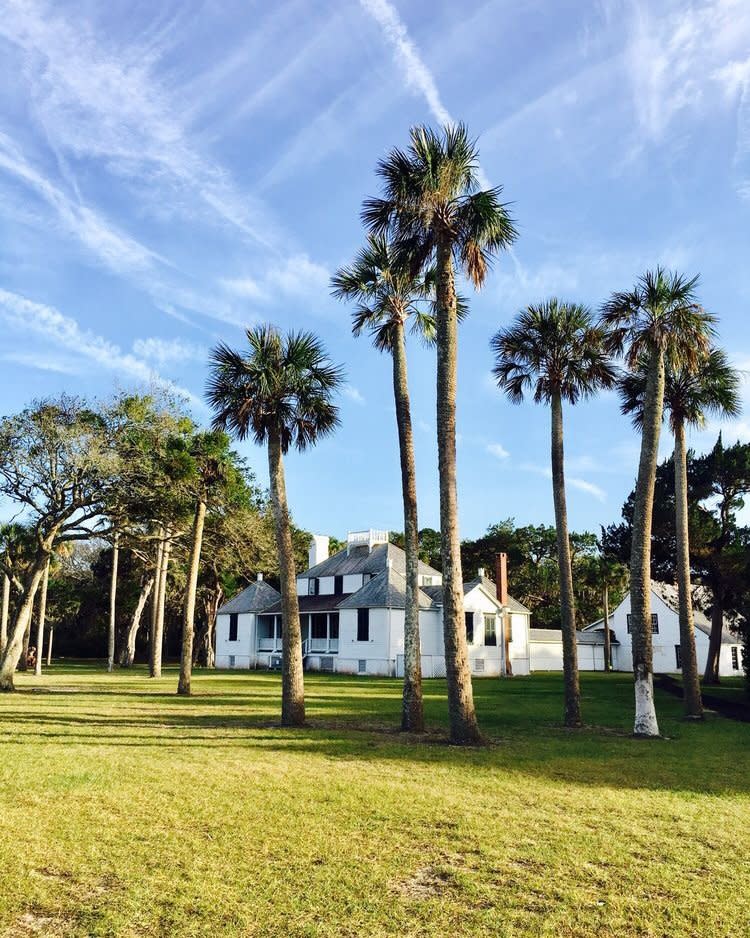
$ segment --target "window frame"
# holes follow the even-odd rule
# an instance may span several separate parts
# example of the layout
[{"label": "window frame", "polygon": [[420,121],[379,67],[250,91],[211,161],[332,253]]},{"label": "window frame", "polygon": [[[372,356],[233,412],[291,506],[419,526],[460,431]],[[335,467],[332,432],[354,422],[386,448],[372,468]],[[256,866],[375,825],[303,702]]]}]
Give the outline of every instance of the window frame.
[{"label": "window frame", "polygon": [[470,611],[465,611],[464,615],[465,619],[466,640],[468,645],[473,645],[474,643],[475,632],[474,625],[474,613]]},{"label": "window frame", "polygon": [[[651,622],[652,634],[659,635],[659,619],[657,613],[651,613]],[[631,622],[631,613],[626,614],[627,633],[632,635]]]},{"label": "window frame", "polygon": [[[497,647],[498,643],[497,615],[492,613],[483,613],[483,630],[484,628],[483,645],[486,647]],[[490,632],[488,633],[488,620],[492,624]],[[493,640],[488,641],[488,634]]]},{"label": "window frame", "polygon": [[228,641],[233,642],[238,641],[239,619],[239,613],[230,613],[229,618],[229,624]]},{"label": "window frame", "polygon": [[[357,642],[370,642],[370,611],[369,607],[361,607],[357,609]],[[363,633],[366,637],[362,637]]]}]

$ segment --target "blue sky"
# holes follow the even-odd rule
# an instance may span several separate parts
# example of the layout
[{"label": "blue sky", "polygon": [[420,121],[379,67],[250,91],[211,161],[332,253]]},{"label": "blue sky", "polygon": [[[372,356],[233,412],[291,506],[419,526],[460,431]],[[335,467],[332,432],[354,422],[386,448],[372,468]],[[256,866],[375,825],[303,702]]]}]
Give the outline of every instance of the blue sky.
[{"label": "blue sky", "polygon": [[[552,522],[548,413],[531,403],[514,408],[492,387],[489,338],[523,306],[554,294],[596,306],[613,290],[628,288],[646,267],[661,263],[702,276],[701,298],[720,318],[721,339],[740,368],[750,368],[747,310],[750,303],[750,7],[744,0],[632,2],[450,2],[446,0],[309,0],[194,2],[0,0],[0,233],[1,413],[11,413],[33,398],[66,390],[93,396],[162,381],[186,392],[197,420],[209,419],[202,401],[207,350],[218,340],[241,346],[243,327],[261,321],[315,330],[348,372],[340,431],[314,451],[288,459],[288,486],[296,521],[309,529],[342,535],[349,529],[402,526],[396,439],[388,360],[349,332],[349,310],[328,297],[328,276],[351,258],[363,239],[358,214],[362,198],[377,193],[374,164],[417,123],[463,119],[479,140],[483,173],[511,201],[521,235],[512,254],[500,258],[461,333],[459,408],[459,494],[463,536],[477,536],[492,522],[512,515],[520,523]],[[571,526],[593,529],[616,518],[635,475],[638,441],[609,394],[565,413]],[[414,346],[410,358],[422,525],[438,526],[433,353]],[[750,439],[750,416],[724,426],[725,440]],[[250,445],[241,447],[265,483],[265,455]],[[717,425],[692,439],[698,449],[712,444]]]}]

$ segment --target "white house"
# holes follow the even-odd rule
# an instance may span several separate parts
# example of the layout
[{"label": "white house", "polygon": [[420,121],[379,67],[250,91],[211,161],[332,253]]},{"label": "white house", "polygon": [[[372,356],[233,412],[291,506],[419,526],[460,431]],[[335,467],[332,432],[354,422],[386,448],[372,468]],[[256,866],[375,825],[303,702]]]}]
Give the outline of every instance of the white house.
[{"label": "white house", "polygon": [[[673,673],[680,670],[680,642],[677,588],[671,585],[652,581],[651,597],[652,615],[653,669],[655,673]],[[620,671],[632,671],[632,643],[630,637],[630,595],[629,592],[609,617],[612,645],[613,669]],[[719,672],[722,677],[741,674],[742,660],[742,647],[740,639],[729,630],[725,616],[719,663]],[[705,613],[694,605],[695,641],[699,672],[704,672],[707,657],[711,624]],[[604,627],[602,619],[582,629],[578,638],[579,661],[583,647],[596,648],[597,662],[596,671],[603,668]]]},{"label": "white house", "polygon": [[[310,550],[309,568],[297,577],[302,633],[304,666],[308,669],[372,675],[402,675],[404,664],[405,553],[388,541],[388,532],[371,530],[348,534],[346,548],[329,557],[327,537],[315,536]],[[494,675],[506,673],[506,656],[513,674],[529,674],[529,611],[507,594],[504,556],[497,566],[501,578],[500,597],[493,581],[480,570],[476,578],[464,584],[465,619],[470,665],[472,673]],[[281,603],[279,593],[261,581],[253,584],[217,612],[217,667],[279,667],[281,647]],[[440,572],[420,562],[419,569],[420,634],[424,677],[445,676],[442,580]]]}]

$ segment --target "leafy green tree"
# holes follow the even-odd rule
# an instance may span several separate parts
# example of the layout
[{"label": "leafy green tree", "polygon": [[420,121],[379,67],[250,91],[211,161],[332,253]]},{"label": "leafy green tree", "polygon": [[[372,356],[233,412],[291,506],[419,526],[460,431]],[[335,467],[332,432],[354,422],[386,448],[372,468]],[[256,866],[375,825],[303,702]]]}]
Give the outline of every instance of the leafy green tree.
[{"label": "leafy green tree", "polygon": [[563,401],[573,405],[605,388],[613,387],[616,379],[615,371],[603,347],[603,333],[594,324],[590,311],[579,304],[569,304],[553,298],[543,303],[529,306],[519,314],[512,325],[497,332],[491,342],[495,357],[494,373],[499,387],[513,403],[521,403],[526,393],[533,392],[534,402],[549,404],[551,411],[551,463],[562,615],[563,665],[565,690],[564,723],[570,727],[581,727],[580,691],[577,660],[576,617],[564,473]]},{"label": "leafy green tree", "polygon": [[478,152],[463,123],[436,132],[426,127],[413,127],[407,150],[394,149],[376,168],[382,184],[383,197],[366,200],[361,217],[372,235],[389,235],[414,274],[434,266],[436,293],[437,397],[437,426],[442,548],[444,638],[451,738],[454,743],[471,743],[481,740],[474,706],[465,635],[456,476],[456,402],[459,305],[455,285],[456,266],[478,290],[484,283],[491,258],[514,243],[516,231],[506,206],[500,202],[500,188],[479,191]]},{"label": "leafy green tree", "polygon": [[[677,579],[679,606],[681,664],[683,680],[685,714],[688,719],[703,719],[703,712],[694,631],[690,552],[686,426],[703,426],[707,415],[736,416],[740,411],[739,378],[722,350],[714,348],[693,368],[666,366],[664,402],[674,437],[675,505],[675,537],[677,552]],[[633,371],[623,377],[620,388],[623,412],[632,415],[636,428],[642,425],[648,370],[647,362],[641,360]]]},{"label": "leafy green tree", "polygon": [[393,247],[383,235],[371,235],[351,266],[340,269],[332,278],[333,294],[336,298],[355,301],[357,306],[353,316],[353,331],[356,336],[367,330],[377,350],[391,355],[393,385],[399,446],[404,521],[405,577],[404,674],[401,729],[410,732],[422,732],[424,728],[419,621],[419,564],[417,487],[412,424],[407,370],[406,329],[409,323],[413,332],[427,342],[435,341],[435,321],[432,308],[432,273],[413,275],[408,265],[399,260]]},{"label": "leafy green tree", "polygon": [[635,369],[640,361],[647,362],[647,380],[644,398],[640,456],[634,509],[630,583],[631,605],[631,624],[635,694],[634,735],[646,737],[659,736],[659,730],[653,695],[653,658],[651,624],[650,558],[653,500],[664,399],[665,368],[694,370],[708,350],[714,319],[699,306],[696,296],[697,277],[691,279],[658,268],[641,275],[632,291],[613,294],[602,307],[601,326],[608,331],[609,349],[615,353],[624,353],[628,368]]},{"label": "leafy green tree", "polygon": [[215,413],[214,428],[228,430],[240,439],[252,437],[256,443],[267,445],[271,494],[279,559],[283,632],[282,677],[282,726],[304,725],[305,715],[301,633],[291,526],[286,491],[283,458],[293,444],[300,452],[334,431],[339,422],[338,411],[331,398],[343,381],[343,371],[331,362],[318,338],[308,332],[282,334],[270,324],[247,330],[247,350],[239,352],[221,344],[211,352],[207,397]]}]

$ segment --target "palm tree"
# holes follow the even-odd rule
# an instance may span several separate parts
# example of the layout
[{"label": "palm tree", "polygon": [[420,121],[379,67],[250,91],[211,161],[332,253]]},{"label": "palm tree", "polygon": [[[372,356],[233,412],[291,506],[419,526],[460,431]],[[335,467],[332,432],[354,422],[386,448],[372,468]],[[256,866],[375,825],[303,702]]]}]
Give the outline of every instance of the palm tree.
[{"label": "palm tree", "polygon": [[393,247],[384,236],[371,236],[351,266],[340,269],[332,278],[333,294],[338,299],[356,300],[357,304],[353,317],[353,333],[357,336],[368,330],[377,350],[391,354],[400,458],[404,522],[404,542],[406,575],[404,637],[404,676],[401,729],[407,732],[422,732],[424,728],[419,622],[419,536],[415,460],[408,380],[405,331],[407,322],[411,321],[411,330],[429,343],[435,340],[435,321],[430,301],[433,294],[431,273],[413,276],[407,265],[398,263]]},{"label": "palm tree", "polygon": [[498,330],[491,343],[495,356],[494,374],[500,387],[515,404],[523,402],[525,392],[533,390],[533,401],[551,406],[551,458],[562,618],[563,664],[565,691],[564,722],[567,727],[581,727],[580,694],[577,658],[575,605],[564,474],[563,419],[563,401],[574,405],[581,399],[595,394],[599,389],[614,386],[616,373],[603,348],[603,333],[594,325],[590,310],[578,304],[569,304],[553,298],[540,304],[528,306],[509,328]]},{"label": "palm tree", "polygon": [[[680,656],[683,679],[685,716],[689,719],[703,719],[703,710],[695,643],[690,564],[690,547],[688,517],[688,498],[686,426],[702,426],[708,414],[732,417],[740,413],[739,377],[722,350],[713,347],[694,369],[668,363],[665,372],[664,400],[674,438],[675,511],[680,634]],[[648,372],[647,362],[641,359],[635,369],[622,378],[620,389],[623,413],[632,415],[635,426],[642,427]]]},{"label": "palm tree", "polygon": [[271,495],[279,562],[283,630],[282,685],[282,725],[295,726],[304,724],[305,716],[301,636],[292,533],[286,493],[283,457],[292,445],[302,451],[333,431],[339,423],[338,409],[330,399],[343,380],[343,371],[330,361],[320,341],[311,333],[302,331],[283,335],[272,325],[262,325],[246,331],[247,351],[235,351],[222,343],[211,351],[207,397],[215,413],[214,428],[228,429],[241,440],[251,436],[256,444],[267,444]]},{"label": "palm tree", "polygon": [[601,326],[608,331],[608,349],[614,353],[624,353],[627,366],[634,370],[642,359],[648,374],[644,391],[641,447],[633,513],[630,592],[631,600],[631,626],[635,691],[634,735],[648,737],[659,736],[659,731],[653,696],[653,662],[651,620],[651,576],[650,572],[652,515],[660,430],[663,412],[666,368],[694,370],[708,351],[714,319],[697,303],[696,295],[697,277],[689,278],[657,268],[640,276],[632,291],[614,293],[602,308]]},{"label": "palm tree", "polygon": [[516,238],[516,231],[506,206],[499,201],[500,188],[479,191],[477,146],[462,123],[437,132],[425,127],[412,128],[408,150],[394,149],[376,168],[383,184],[383,197],[366,200],[361,216],[372,235],[391,234],[400,258],[407,259],[414,274],[434,264],[436,284],[437,402],[437,432],[440,496],[444,637],[451,737],[453,743],[469,743],[481,740],[474,707],[464,625],[456,476],[456,411],[458,306],[455,285],[455,266],[465,273],[477,290],[483,285],[492,256],[509,247]]}]

